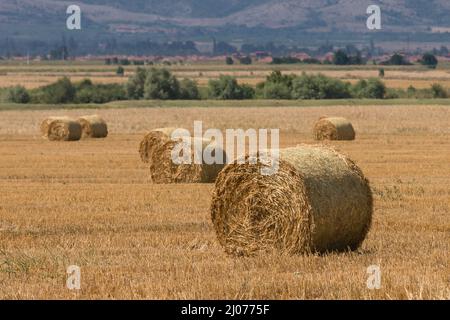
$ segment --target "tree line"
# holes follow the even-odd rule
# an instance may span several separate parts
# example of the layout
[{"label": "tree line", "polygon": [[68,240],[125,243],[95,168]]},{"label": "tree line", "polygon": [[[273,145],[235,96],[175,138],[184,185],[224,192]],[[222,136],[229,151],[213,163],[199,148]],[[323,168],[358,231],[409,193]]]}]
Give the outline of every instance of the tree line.
[{"label": "tree line", "polygon": [[435,84],[429,89],[417,89],[411,86],[406,90],[386,88],[385,84],[378,78],[364,79],[360,80],[354,84],[320,74],[308,74],[304,73],[300,75],[284,74],[279,71],[274,71],[262,82],[253,87],[246,84],[240,84],[235,77],[222,75],[217,79],[210,79],[206,88],[201,87],[192,79],[179,79],[166,68],[143,68],[139,67],[125,84],[95,84],[89,79],[74,83],[67,77],[62,78],[51,84],[38,88],[29,90],[21,86],[17,86],[0,90],[0,99],[5,102],[20,103],[52,104],[79,103],[103,103],[122,100],[139,100],[143,99],[152,100],[193,100],[204,99],[227,100],[258,99],[300,99],[304,100],[317,99],[353,99],[420,98],[448,98],[448,91],[439,84]]}]

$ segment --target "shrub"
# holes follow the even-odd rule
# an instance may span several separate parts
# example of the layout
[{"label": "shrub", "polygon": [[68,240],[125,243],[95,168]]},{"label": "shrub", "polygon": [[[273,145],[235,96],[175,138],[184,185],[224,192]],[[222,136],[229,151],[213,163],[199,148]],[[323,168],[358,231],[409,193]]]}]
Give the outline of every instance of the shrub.
[{"label": "shrub", "polygon": [[290,99],[291,97],[291,89],[286,85],[282,83],[278,83],[268,82],[264,85],[263,94],[263,98],[266,99]]},{"label": "shrub", "polygon": [[333,64],[338,65],[348,65],[350,60],[347,54],[342,50],[339,50],[335,52],[333,56]]},{"label": "shrub", "polygon": [[245,84],[241,85],[240,87],[242,99],[254,99],[255,97],[255,90],[252,86]]},{"label": "shrub", "polygon": [[176,77],[171,74],[167,69],[157,69],[153,68],[148,71],[147,74],[144,86],[144,99],[159,99],[163,100],[172,99],[178,99],[180,94],[180,85]]},{"label": "shrub", "polygon": [[307,64],[321,64],[323,63],[319,60],[315,58],[308,58],[304,59],[300,62]]},{"label": "shrub", "polygon": [[126,89],[127,95],[129,99],[139,99],[143,98],[144,94],[144,87],[147,75],[147,71],[145,69],[141,68],[137,68],[137,69],[134,75],[129,78],[127,83],[125,87],[126,87]]},{"label": "shrub", "polygon": [[116,74],[119,76],[124,76],[125,72],[124,68],[121,66],[119,66],[116,70]]},{"label": "shrub", "polygon": [[127,97],[126,92],[123,86],[119,84],[100,84],[96,85],[78,87],[75,98],[75,103],[104,103],[112,101],[125,100]]},{"label": "shrub", "polygon": [[193,100],[200,99],[200,95],[197,84],[195,81],[188,79],[184,79],[180,81],[180,91],[179,98],[182,99],[189,100]]},{"label": "shrub", "polygon": [[60,79],[56,82],[52,84],[46,86],[40,89],[37,96],[40,103],[53,104],[61,104],[66,103],[73,102],[76,93],[76,89],[72,83],[69,78],[65,77]]},{"label": "shrub", "polygon": [[287,56],[289,57],[274,57],[272,60],[271,64],[294,64],[303,62],[299,59],[294,57]]},{"label": "shrub", "polygon": [[384,97],[386,99],[393,99],[406,98],[402,89],[398,89],[390,88],[388,89],[387,89],[385,94]]},{"label": "shrub", "polygon": [[82,81],[76,84],[75,85],[76,90],[78,90],[88,87],[92,87],[93,85],[92,81],[89,79],[83,79]]},{"label": "shrub", "polygon": [[343,99],[351,97],[350,90],[350,84],[337,79],[328,78],[322,75],[310,75],[302,74],[301,76],[294,79],[292,85],[292,97],[295,99]]},{"label": "shrub", "polygon": [[403,55],[396,53],[395,53],[386,61],[380,63],[383,65],[412,65]]},{"label": "shrub", "polygon": [[284,75],[279,71],[274,71],[266,78],[266,82],[261,85],[257,90],[261,92],[261,96],[266,99],[290,99],[291,97],[292,86],[292,82],[295,77],[294,75]]},{"label": "shrub", "polygon": [[19,103],[24,104],[30,102],[30,95],[27,90],[27,89],[22,86],[14,86],[16,87],[9,88],[7,89],[6,96],[6,101],[14,103]]},{"label": "shrub", "polygon": [[338,65],[359,65],[364,64],[364,62],[359,52],[355,55],[351,56],[347,54],[344,50],[339,50],[334,53],[333,58],[333,64]]},{"label": "shrub", "polygon": [[233,99],[248,99],[253,98],[255,94],[255,90],[251,87],[246,85],[240,86],[237,82],[236,78],[230,76],[226,76],[222,75],[218,80],[210,80],[208,86],[208,94],[209,98],[222,100]]},{"label": "shrub", "polygon": [[436,67],[438,63],[437,57],[430,53],[426,53],[426,55],[425,53],[420,61],[421,64],[427,66],[431,68],[436,68]]},{"label": "shrub", "polygon": [[278,71],[274,71],[266,78],[266,82],[276,83],[280,83],[285,85],[291,89],[292,87],[292,82],[295,77],[295,75],[284,75],[280,72],[282,71],[276,70]]},{"label": "shrub", "polygon": [[240,63],[244,65],[248,65],[252,64],[252,60],[250,56],[245,56],[247,57],[244,57],[240,59]]},{"label": "shrub", "polygon": [[431,86],[431,90],[432,92],[433,98],[443,99],[448,98],[448,94],[446,90],[441,86],[443,85],[438,84],[434,84]]},{"label": "shrub", "polygon": [[233,65],[234,63],[234,61],[232,57],[226,57],[226,61],[225,61],[227,65]]},{"label": "shrub", "polygon": [[411,85],[408,87],[406,92],[408,97],[414,97],[417,91],[417,89],[413,86]]},{"label": "shrub", "polygon": [[352,91],[355,98],[378,99],[383,99],[386,94],[386,88],[383,82],[375,78],[367,80],[361,80],[356,84],[354,86]]}]

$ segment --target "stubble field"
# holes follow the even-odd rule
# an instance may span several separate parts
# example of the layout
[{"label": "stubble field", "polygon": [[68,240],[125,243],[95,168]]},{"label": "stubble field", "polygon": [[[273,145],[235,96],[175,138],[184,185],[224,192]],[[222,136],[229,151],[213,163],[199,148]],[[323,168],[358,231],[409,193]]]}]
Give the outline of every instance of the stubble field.
[{"label": "stubble field", "polygon": [[[353,83],[371,77],[378,77],[380,68],[385,69],[385,76],[383,80],[388,88],[406,89],[411,85],[418,89],[430,88],[433,84],[438,83],[446,88],[450,88],[450,67],[449,63],[443,63],[435,70],[420,66],[346,66],[318,65],[274,65],[258,63],[249,66],[243,65],[223,65],[218,62],[213,63],[174,64],[170,66],[162,65],[155,65],[155,67],[165,67],[171,70],[179,79],[186,78],[193,79],[201,86],[207,86],[209,80],[217,78],[221,75],[229,75],[235,77],[239,82],[254,86],[258,83],[265,81],[266,77],[274,70],[279,70],[287,74],[300,75],[304,72],[308,74],[321,74]],[[66,76],[76,83],[86,78],[90,79],[95,83],[125,83],[136,70],[137,66],[125,66],[125,76],[116,75],[117,66],[103,65],[101,61],[89,62],[75,62],[71,61],[58,64],[54,62],[34,62],[27,66],[26,62],[10,64],[0,64],[0,88],[21,85],[27,88],[32,89],[51,84],[60,78]]]},{"label": "stubble field", "polygon": [[[234,108],[232,100],[227,107],[205,108],[140,108],[85,110],[0,111],[0,299],[98,298],[131,299],[369,299],[450,299],[450,109],[446,106],[359,106]],[[138,145],[145,131],[157,127],[174,126],[192,129],[194,120],[202,120],[205,128],[281,128],[281,147],[314,142],[311,137],[312,124],[323,115],[341,115],[351,120],[358,134],[355,142],[335,142],[329,143],[354,159],[369,179],[374,193],[374,222],[368,237],[358,252],[304,256],[278,256],[274,254],[249,258],[232,258],[227,256],[217,242],[209,216],[210,197],[214,185],[152,185],[148,178],[148,168],[139,160]],[[39,122],[47,115],[68,115],[75,116],[97,112],[109,122],[110,136],[102,140],[84,140],[77,142],[50,142],[41,138],[38,131]],[[66,269],[70,264],[81,267],[81,291],[66,289]],[[381,290],[367,289],[367,267],[379,264],[382,274]]]}]

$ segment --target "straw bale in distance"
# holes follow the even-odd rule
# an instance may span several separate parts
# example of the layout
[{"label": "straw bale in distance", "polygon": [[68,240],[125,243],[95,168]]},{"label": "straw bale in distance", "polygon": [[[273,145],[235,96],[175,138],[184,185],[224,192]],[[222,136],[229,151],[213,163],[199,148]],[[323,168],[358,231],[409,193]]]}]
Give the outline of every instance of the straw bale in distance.
[{"label": "straw bale in distance", "polygon": [[147,133],[144,137],[140,143],[139,149],[139,153],[142,161],[146,163],[149,163],[153,149],[158,145],[166,142],[171,140],[171,134],[177,129],[171,127],[169,128],[161,128],[155,129]]},{"label": "straw bale in distance", "polygon": [[[172,132],[176,129],[173,128],[157,129],[147,134],[141,142],[139,150],[142,161],[149,164],[151,178],[152,182],[160,184],[167,183],[210,183],[214,182],[219,172],[224,166],[224,164],[208,164],[204,163],[200,164],[175,164],[172,160],[172,151],[181,140],[175,141],[171,139]],[[210,145],[211,141],[200,139],[189,138],[193,147],[195,142],[200,140],[202,147],[202,151]],[[215,152],[222,152],[224,163],[226,162],[226,154],[224,150],[216,147]],[[195,151],[192,147],[191,154],[191,159],[194,159],[194,153]]]},{"label": "straw bale in distance", "polygon": [[314,127],[314,138],[317,140],[355,140],[355,131],[350,121],[342,117],[322,117],[317,122]]},{"label": "straw bale in distance", "polygon": [[90,115],[86,116],[81,116],[78,120],[82,128],[82,137],[99,138],[103,138],[107,137],[108,133],[107,123],[100,116],[96,115]]},{"label": "straw bale in distance", "polygon": [[52,141],[60,140],[69,141],[75,141],[80,140],[82,133],[81,125],[76,121],[68,117],[50,117],[46,119],[41,123],[40,128],[41,133],[44,138],[47,138]]}]

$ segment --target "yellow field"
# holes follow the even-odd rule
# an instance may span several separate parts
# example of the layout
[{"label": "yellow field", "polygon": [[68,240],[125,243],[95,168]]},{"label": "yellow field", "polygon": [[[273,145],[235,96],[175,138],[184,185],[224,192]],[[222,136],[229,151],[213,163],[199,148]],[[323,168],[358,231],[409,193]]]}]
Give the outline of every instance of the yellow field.
[{"label": "yellow field", "polygon": [[[206,86],[209,80],[218,78],[222,74],[236,77],[240,82],[255,86],[258,83],[264,81],[266,76],[273,70],[281,70],[285,73],[290,73],[299,75],[304,72],[311,74],[321,73],[325,75],[354,83],[359,80],[378,76],[378,66],[367,66],[363,69],[355,67],[351,68],[331,66],[285,65],[267,65],[258,64],[251,66],[233,65],[235,66],[213,65],[176,65],[169,67],[177,77],[194,79],[202,86]],[[102,65],[100,61],[95,64],[45,65],[0,65],[0,88],[18,85],[31,89],[50,84],[64,76],[70,77],[72,81],[80,81],[88,77],[95,83],[125,83],[129,76],[133,74],[136,67],[132,66],[125,67],[126,73],[124,77],[116,76],[115,71],[116,67]],[[412,67],[384,67],[386,71],[384,81],[389,88],[407,89],[411,85],[419,89],[430,88],[433,83],[439,83],[445,87],[450,89],[450,70],[445,68],[434,70],[414,66]]]},{"label": "yellow field", "polygon": [[[229,299],[345,299],[349,298],[366,299],[450,299],[450,108],[443,106],[363,106],[288,108],[233,108],[231,101],[228,108],[190,108],[47,111],[0,111],[0,299],[35,298],[75,298]],[[226,256],[217,242],[209,216],[210,197],[214,185],[152,185],[148,179],[148,169],[139,159],[138,144],[146,130],[157,127],[176,126],[191,129],[194,120],[203,120],[205,128],[281,128],[281,146],[294,146],[300,143],[312,143],[311,131],[314,121],[322,115],[340,115],[351,119],[357,132],[357,140],[353,142],[335,142],[331,144],[355,160],[371,182],[375,199],[374,224],[360,251],[352,253],[288,257],[272,255],[238,259]],[[38,128],[41,120],[48,115],[80,115],[97,112],[107,120],[111,134],[105,140],[83,140],[79,142],[50,142],[40,138]],[[66,288],[66,267],[77,264],[81,269],[81,291],[71,291]],[[380,290],[368,290],[366,269],[371,265],[380,265],[382,273],[382,286]]]}]

